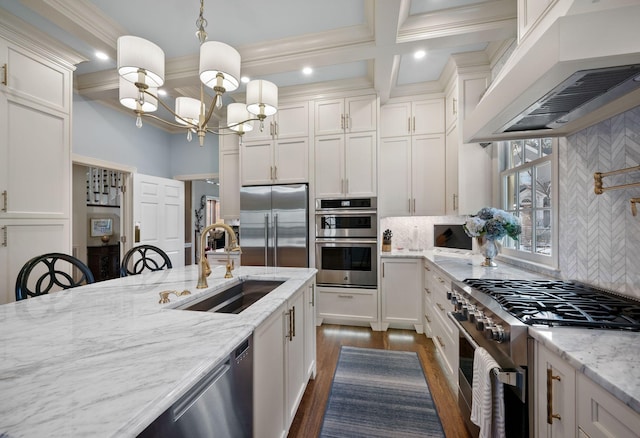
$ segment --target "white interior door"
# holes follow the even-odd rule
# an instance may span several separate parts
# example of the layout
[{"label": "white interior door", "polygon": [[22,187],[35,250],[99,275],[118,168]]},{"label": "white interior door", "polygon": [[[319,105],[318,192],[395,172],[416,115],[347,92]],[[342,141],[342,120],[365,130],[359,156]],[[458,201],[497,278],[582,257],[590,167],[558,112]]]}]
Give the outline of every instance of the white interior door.
[{"label": "white interior door", "polygon": [[165,251],[171,259],[173,267],[184,266],[184,183],[181,181],[134,173],[133,178],[134,182],[133,205],[133,211],[134,229],[139,230],[135,232],[135,240],[133,246],[144,244],[154,245]]}]

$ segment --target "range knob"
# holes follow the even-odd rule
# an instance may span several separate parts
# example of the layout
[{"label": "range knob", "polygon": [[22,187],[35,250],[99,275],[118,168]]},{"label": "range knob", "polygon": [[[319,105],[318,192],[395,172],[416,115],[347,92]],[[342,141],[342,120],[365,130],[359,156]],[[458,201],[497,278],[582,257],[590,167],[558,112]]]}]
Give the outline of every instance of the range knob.
[{"label": "range knob", "polygon": [[452,300],[453,293],[451,292],[453,291],[447,290],[446,293],[447,300]]},{"label": "range knob", "polygon": [[498,324],[497,324],[493,326],[492,331],[492,338],[499,343],[501,343],[506,340],[507,336],[502,325]]},{"label": "range knob", "polygon": [[469,309],[469,317],[468,315],[469,320],[471,323],[475,323],[477,315],[478,315],[480,311],[479,311],[475,305],[471,305]]},{"label": "range knob", "polygon": [[492,339],[493,337],[493,329],[494,325],[493,321],[490,317],[486,317],[485,319],[484,326],[484,333],[486,338],[488,339]]},{"label": "range knob", "polygon": [[481,311],[477,311],[475,316],[476,322],[476,329],[479,331],[484,331],[485,325],[485,320],[484,313]]}]

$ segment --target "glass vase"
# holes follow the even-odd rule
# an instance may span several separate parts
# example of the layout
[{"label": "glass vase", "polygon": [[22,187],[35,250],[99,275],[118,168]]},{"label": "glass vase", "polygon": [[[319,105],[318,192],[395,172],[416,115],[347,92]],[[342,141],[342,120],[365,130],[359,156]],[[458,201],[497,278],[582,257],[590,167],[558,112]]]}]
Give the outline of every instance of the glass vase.
[{"label": "glass vase", "polygon": [[498,255],[499,250],[497,242],[493,239],[489,239],[485,237],[478,237],[477,239],[479,246],[481,254],[484,256],[484,260],[481,264],[481,266],[488,267],[496,267],[498,266],[494,259]]}]

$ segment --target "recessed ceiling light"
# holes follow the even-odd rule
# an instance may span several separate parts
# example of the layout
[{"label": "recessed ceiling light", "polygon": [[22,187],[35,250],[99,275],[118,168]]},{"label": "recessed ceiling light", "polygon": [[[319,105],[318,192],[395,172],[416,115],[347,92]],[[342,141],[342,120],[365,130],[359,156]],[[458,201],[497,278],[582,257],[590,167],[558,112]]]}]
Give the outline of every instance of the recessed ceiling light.
[{"label": "recessed ceiling light", "polygon": [[419,50],[414,53],[414,58],[417,59],[421,59],[425,57],[426,55],[426,51],[422,50]]},{"label": "recessed ceiling light", "polygon": [[167,94],[167,92],[163,89],[158,89],[158,94],[162,96],[166,96]]},{"label": "recessed ceiling light", "polygon": [[250,82],[250,78],[246,76],[242,76],[241,78],[241,82],[246,84],[246,83]]},{"label": "recessed ceiling light", "polygon": [[311,75],[313,73],[313,69],[310,67],[304,67],[302,71],[304,75]]},{"label": "recessed ceiling light", "polygon": [[103,60],[108,60],[109,58],[109,56],[105,53],[100,51],[96,51],[95,53],[95,57],[98,59]]}]

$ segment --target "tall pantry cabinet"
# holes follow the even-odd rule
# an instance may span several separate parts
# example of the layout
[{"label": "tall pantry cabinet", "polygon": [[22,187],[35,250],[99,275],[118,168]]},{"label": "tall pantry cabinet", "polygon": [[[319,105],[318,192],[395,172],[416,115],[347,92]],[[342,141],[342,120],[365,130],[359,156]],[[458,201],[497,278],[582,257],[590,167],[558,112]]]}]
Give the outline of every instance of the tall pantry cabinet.
[{"label": "tall pantry cabinet", "polygon": [[71,253],[71,127],[72,73],[82,57],[52,44],[43,47],[39,41],[51,41],[34,28],[5,12],[0,13],[0,304],[15,301],[15,283],[18,272],[27,260],[37,255],[49,252]]}]

